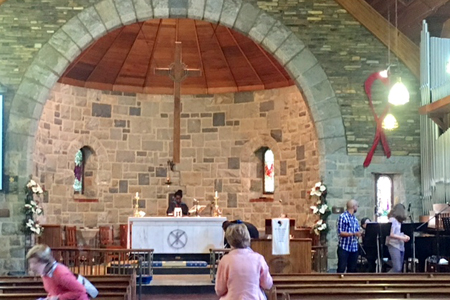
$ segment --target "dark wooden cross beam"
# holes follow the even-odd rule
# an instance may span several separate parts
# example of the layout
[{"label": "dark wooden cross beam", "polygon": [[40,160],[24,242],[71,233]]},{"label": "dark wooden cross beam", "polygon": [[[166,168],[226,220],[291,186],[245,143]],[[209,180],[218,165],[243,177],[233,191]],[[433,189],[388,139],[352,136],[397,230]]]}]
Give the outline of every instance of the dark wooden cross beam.
[{"label": "dark wooden cross beam", "polygon": [[175,43],[175,61],[167,68],[155,68],[154,70],[155,74],[159,75],[168,76],[174,81],[174,96],[173,139],[173,163],[180,163],[180,125],[181,103],[181,82],[188,77],[196,77],[201,76],[201,69],[189,69],[182,61],[182,46],[181,42],[177,41]]}]

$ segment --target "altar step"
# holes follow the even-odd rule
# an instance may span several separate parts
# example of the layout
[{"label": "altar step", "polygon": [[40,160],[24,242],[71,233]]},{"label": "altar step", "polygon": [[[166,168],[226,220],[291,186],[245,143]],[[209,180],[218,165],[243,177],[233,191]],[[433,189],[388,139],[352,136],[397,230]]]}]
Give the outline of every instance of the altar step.
[{"label": "altar step", "polygon": [[170,274],[174,275],[201,274],[210,274],[209,262],[210,256],[209,254],[155,254],[153,261],[153,270],[154,274]]},{"label": "altar step", "polygon": [[[213,295],[215,294],[214,285],[211,281],[209,275],[157,275],[155,274],[152,281],[147,285],[142,285],[142,294],[144,295],[149,294],[153,295],[174,294],[208,294]],[[139,287],[137,291],[139,294]]]},{"label": "altar step", "polygon": [[154,267],[153,269],[153,273],[156,274],[167,274],[180,275],[193,274],[191,275],[200,274],[210,274],[210,268],[208,267]]}]

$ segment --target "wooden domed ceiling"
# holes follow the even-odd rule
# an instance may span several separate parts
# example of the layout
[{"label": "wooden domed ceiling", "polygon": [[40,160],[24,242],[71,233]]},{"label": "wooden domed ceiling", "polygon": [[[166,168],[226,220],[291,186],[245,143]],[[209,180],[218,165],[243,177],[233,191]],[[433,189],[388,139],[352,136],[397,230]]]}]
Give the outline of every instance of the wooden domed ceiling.
[{"label": "wooden domed ceiling", "polygon": [[182,59],[188,68],[202,69],[202,77],[190,77],[183,81],[181,90],[182,94],[210,94],[230,92],[259,90],[291,86],[293,82],[282,66],[268,53],[253,41],[239,33],[228,28],[202,21],[186,19],[162,19],[132,24],[115,30],[98,40],[81,54],[68,68],[60,79],[62,83],[89,88],[127,92],[158,94],[173,94],[173,82],[168,77],[155,75],[154,69],[167,67],[174,61],[175,41],[182,41]]}]

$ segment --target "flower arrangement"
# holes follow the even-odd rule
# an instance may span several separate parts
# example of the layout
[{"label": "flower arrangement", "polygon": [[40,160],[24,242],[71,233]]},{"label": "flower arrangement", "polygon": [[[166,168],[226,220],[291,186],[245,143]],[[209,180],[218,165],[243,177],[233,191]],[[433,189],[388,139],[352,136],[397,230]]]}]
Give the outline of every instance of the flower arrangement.
[{"label": "flower arrangement", "polygon": [[311,190],[309,194],[311,198],[316,198],[315,205],[310,207],[313,213],[314,214],[319,216],[319,218],[314,224],[312,229],[316,235],[320,235],[321,233],[325,234],[328,230],[327,219],[331,213],[326,201],[327,189],[326,185],[321,182],[317,182]]},{"label": "flower arrangement", "polygon": [[44,191],[39,185],[38,183],[31,179],[26,185],[25,188],[25,204],[23,210],[25,217],[23,225],[23,229],[24,233],[28,234],[32,234],[41,235],[43,232],[43,228],[36,219],[36,217],[44,213],[43,209],[40,205],[39,200]]}]

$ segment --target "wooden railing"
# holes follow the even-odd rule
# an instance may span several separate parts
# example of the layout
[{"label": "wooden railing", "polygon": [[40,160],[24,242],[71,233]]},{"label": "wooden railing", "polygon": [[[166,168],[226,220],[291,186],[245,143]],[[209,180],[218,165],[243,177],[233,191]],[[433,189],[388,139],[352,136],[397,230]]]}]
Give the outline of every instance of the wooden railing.
[{"label": "wooden railing", "polygon": [[230,249],[210,249],[210,278],[212,283],[215,283],[215,280],[217,269],[218,264],[221,258],[230,251],[232,250]]},{"label": "wooden railing", "polygon": [[57,261],[67,266],[74,274],[89,275],[100,275],[117,274],[117,275],[132,274],[134,270],[138,276],[142,275],[149,276],[153,276],[153,249],[118,249],[96,248],[77,248],[62,247],[58,248],[52,248],[53,255]]}]

